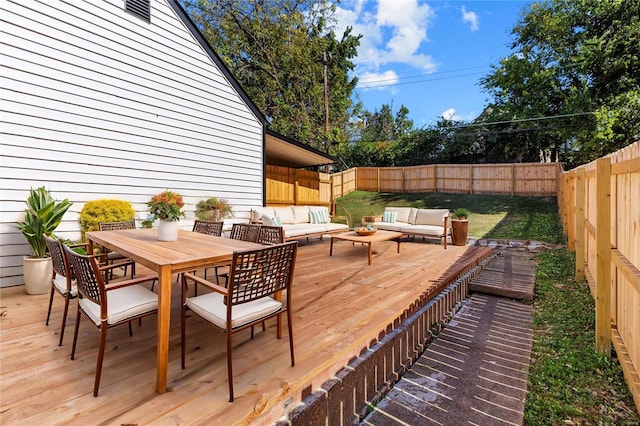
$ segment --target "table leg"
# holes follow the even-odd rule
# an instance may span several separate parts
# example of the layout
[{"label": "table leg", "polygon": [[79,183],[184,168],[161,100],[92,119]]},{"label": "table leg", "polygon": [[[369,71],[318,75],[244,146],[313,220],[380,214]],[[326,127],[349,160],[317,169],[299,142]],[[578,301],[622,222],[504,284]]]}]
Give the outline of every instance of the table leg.
[{"label": "table leg", "polygon": [[172,273],[170,264],[165,266],[161,266],[158,272],[158,279],[159,283],[158,290],[159,295],[158,306],[158,321],[157,360],[157,392],[161,394],[166,392],[167,386],[168,359],[171,304],[171,287],[172,285],[171,274]]},{"label": "table leg", "polygon": [[372,243],[370,242],[368,242],[368,264],[371,265],[372,263]]},{"label": "table leg", "polygon": [[399,238],[396,240],[397,244],[397,252],[399,255],[400,251],[400,238]]}]

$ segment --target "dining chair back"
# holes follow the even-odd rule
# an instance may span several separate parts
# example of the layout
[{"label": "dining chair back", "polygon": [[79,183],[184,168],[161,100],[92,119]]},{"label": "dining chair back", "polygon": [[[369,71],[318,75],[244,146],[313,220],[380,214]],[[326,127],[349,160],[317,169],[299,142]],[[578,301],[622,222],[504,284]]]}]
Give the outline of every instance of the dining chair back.
[{"label": "dining chair back", "polygon": [[230,234],[230,238],[233,239],[247,241],[252,242],[256,242],[258,235],[260,225],[241,223],[234,223],[232,227]]},{"label": "dining chair back", "polygon": [[194,225],[192,231],[204,234],[218,236],[222,236],[223,222],[219,221],[220,222],[197,220],[195,220]]},{"label": "dining chair back", "polygon": [[[292,318],[292,283],[298,243],[293,241],[288,243],[269,246],[255,250],[236,252],[233,255],[228,284],[226,288],[189,273],[184,274],[182,288],[181,330],[182,368],[186,368],[186,310],[188,309],[226,332],[228,381],[229,387],[229,401],[234,401],[232,361],[232,335],[240,331],[274,317],[277,317],[277,339],[281,338],[281,317],[285,312],[287,317],[291,366],[295,366]],[[190,298],[186,297],[187,281],[195,281],[210,288],[212,292]],[[282,292],[286,292],[286,304],[280,300]]]},{"label": "dining chair back", "polygon": [[256,242],[260,244],[267,245],[271,245],[284,243],[284,230],[282,226],[261,225],[258,234]]},{"label": "dining chair back", "polygon": [[[106,248],[103,248],[103,252],[107,253],[106,262],[112,264],[118,261],[126,261],[123,265],[124,271],[124,275],[127,275],[127,270],[128,266],[131,266],[131,278],[135,277],[135,263],[119,253],[110,250]],[[99,222],[99,230],[104,231],[119,230],[136,229],[135,223],[134,219],[129,221],[103,222]],[[113,278],[113,274],[111,274],[111,278]]]},{"label": "dining chair back", "polygon": [[62,247],[63,241],[44,235],[45,242],[52,262],[52,273],[50,297],[46,322],[48,327],[50,318],[54,294],[58,292],[64,299],[64,308],[61,327],[60,331],[59,346],[63,343],[64,334],[68,310],[70,300],[77,297],[77,290],[73,273]]},{"label": "dining chair back", "polygon": [[62,246],[75,275],[77,283],[78,297],[77,313],[71,359],[75,359],[75,354],[78,337],[79,326],[82,314],[91,320],[101,333],[94,385],[94,398],[98,395],[108,327],[128,323],[131,336],[131,321],[140,318],[157,313],[158,303],[158,298],[156,294],[140,284],[149,281],[157,279],[157,275],[150,275],[114,282],[106,285],[103,277],[109,270],[118,265],[100,265],[97,260],[98,256],[78,254],[66,246]]}]

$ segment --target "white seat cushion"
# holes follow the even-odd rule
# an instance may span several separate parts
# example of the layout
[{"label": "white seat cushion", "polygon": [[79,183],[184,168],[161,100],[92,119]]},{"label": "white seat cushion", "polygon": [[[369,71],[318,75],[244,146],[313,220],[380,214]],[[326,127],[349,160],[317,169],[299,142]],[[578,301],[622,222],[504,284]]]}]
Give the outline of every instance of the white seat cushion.
[{"label": "white seat cushion", "polygon": [[375,222],[374,225],[377,229],[391,231],[399,231],[404,227],[408,225],[407,223],[396,222],[390,223],[392,222]]},{"label": "white seat cushion", "polygon": [[[66,295],[67,291],[67,286],[66,277],[59,274],[57,274],[53,281],[53,283],[56,288],[62,295]],[[77,290],[76,281],[72,279],[71,288],[71,296],[76,298]]]},{"label": "white seat cushion", "polygon": [[406,225],[401,228],[400,232],[402,232],[410,234],[432,236],[437,237],[441,236],[444,232],[444,226],[424,225]]},{"label": "white seat cushion", "polygon": [[326,232],[326,225],[322,224],[313,225],[309,224],[298,224],[296,225],[283,225],[283,229],[285,234],[285,238],[297,237],[302,236],[309,234],[315,234],[322,233]]},{"label": "white seat cushion", "polygon": [[[224,303],[224,295],[214,292],[186,299],[186,306],[203,318],[221,328],[226,330],[226,323],[227,307]],[[236,328],[248,323],[254,321],[273,313],[281,309],[282,303],[270,297],[265,297],[260,299],[238,305],[233,306],[232,311],[232,328]]]},{"label": "white seat cushion", "polygon": [[449,211],[445,209],[419,209],[412,224],[417,225],[423,225],[444,226],[444,217],[448,215]]},{"label": "white seat cushion", "polygon": [[340,230],[347,232],[349,229],[348,225],[340,223],[327,223],[326,226],[326,230],[329,232],[334,232]]},{"label": "white seat cushion", "polygon": [[[157,294],[140,285],[134,285],[113,290],[107,292],[108,304],[108,316],[107,323],[110,325],[157,309],[158,305],[158,299]],[[83,298],[79,300],[80,305],[85,313],[89,316],[96,325],[100,326],[100,306],[92,301]]]}]

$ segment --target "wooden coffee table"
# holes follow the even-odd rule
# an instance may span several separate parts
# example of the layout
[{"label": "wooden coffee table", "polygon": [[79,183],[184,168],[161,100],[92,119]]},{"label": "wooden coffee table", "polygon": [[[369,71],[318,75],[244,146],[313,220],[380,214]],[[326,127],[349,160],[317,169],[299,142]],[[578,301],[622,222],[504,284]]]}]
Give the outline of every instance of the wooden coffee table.
[{"label": "wooden coffee table", "polygon": [[364,243],[368,244],[368,264],[371,265],[372,261],[372,243],[376,242],[394,240],[397,242],[397,253],[400,253],[400,238],[404,235],[400,232],[378,230],[373,235],[359,235],[354,231],[339,234],[331,235],[330,254],[328,255],[332,256],[334,240],[341,240]]}]

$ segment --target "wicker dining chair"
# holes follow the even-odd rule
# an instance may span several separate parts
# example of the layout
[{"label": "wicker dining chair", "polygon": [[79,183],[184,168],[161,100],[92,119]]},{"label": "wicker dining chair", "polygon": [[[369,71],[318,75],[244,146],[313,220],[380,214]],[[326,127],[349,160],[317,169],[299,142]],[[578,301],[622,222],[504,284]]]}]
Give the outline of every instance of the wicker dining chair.
[{"label": "wicker dining chair", "polygon": [[[64,298],[64,307],[60,332],[59,346],[62,346],[64,335],[70,300],[77,297],[77,290],[74,273],[68,261],[62,246],[63,241],[44,235],[45,242],[52,262],[52,273],[50,297],[46,321],[48,327],[50,318],[54,296],[55,292],[59,294]],[[78,246],[86,246],[86,244],[75,245]]]},{"label": "wicker dining chair", "polygon": [[[108,254],[106,260],[108,264],[112,264],[116,262],[121,262],[121,265],[124,269],[124,275],[127,275],[127,270],[128,266],[131,266],[131,278],[135,277],[135,263],[119,253],[110,250],[104,247],[102,251]],[[135,220],[129,221],[107,222],[99,222],[99,230],[102,231],[136,229]],[[113,278],[113,268],[111,271],[111,278]]]},{"label": "wicker dining chair", "polygon": [[208,235],[221,236],[223,228],[223,221],[215,222],[211,221],[195,220],[194,225],[192,231]]},{"label": "wicker dining chair", "polygon": [[[224,222],[220,221],[211,221],[195,220],[193,225],[192,232],[196,232],[208,235],[218,236],[222,236],[223,226]],[[183,273],[179,273],[176,278],[176,282],[180,284],[181,278]],[[207,277],[207,269],[209,268],[204,268],[204,274],[205,280]],[[197,284],[195,284],[195,295],[197,295]],[[217,266],[216,269],[217,272]]]},{"label": "wicker dining chair", "polygon": [[[298,242],[294,241],[288,243],[270,246],[255,250],[234,252],[230,272],[228,286],[223,287],[189,273],[183,274],[181,317],[181,349],[182,369],[186,369],[186,311],[189,310],[226,332],[226,344],[229,396],[230,403],[234,401],[232,361],[232,336],[240,331],[253,326],[273,317],[277,317],[277,338],[281,339],[281,315],[287,313],[291,366],[295,366],[292,318],[292,293],[291,289]],[[212,292],[198,296],[186,298],[187,281],[197,282],[210,288]],[[286,290],[286,304],[278,300],[276,294]]]},{"label": "wicker dining chair", "polygon": [[256,241],[257,243],[265,245],[271,245],[284,243],[284,230],[282,226],[261,225],[259,229],[258,234]]},{"label": "wicker dining chair", "polygon": [[155,274],[105,284],[103,276],[109,269],[118,266],[110,265],[100,266],[97,260],[98,256],[78,254],[66,246],[62,246],[75,274],[77,282],[78,296],[77,313],[71,357],[74,361],[78,335],[81,313],[88,317],[100,331],[100,340],[99,344],[93,395],[97,397],[98,393],[104,356],[108,328],[119,325],[128,323],[130,336],[132,320],[155,314],[158,308],[158,295],[140,284],[144,282],[158,279]]},{"label": "wicker dining chair", "polygon": [[230,238],[233,239],[247,241],[252,242],[256,242],[258,235],[260,225],[241,223],[234,223],[232,227],[230,234]]}]

